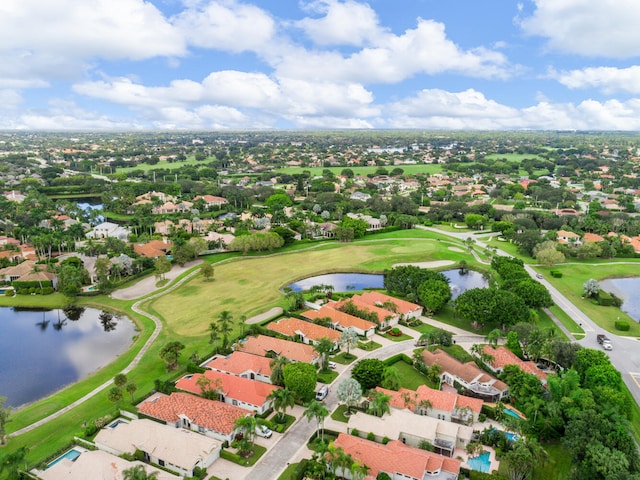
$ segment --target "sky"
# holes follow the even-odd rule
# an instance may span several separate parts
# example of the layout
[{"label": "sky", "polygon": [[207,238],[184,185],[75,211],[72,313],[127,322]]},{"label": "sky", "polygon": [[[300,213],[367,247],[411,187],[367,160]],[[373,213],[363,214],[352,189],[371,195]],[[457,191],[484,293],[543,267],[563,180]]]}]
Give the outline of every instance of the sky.
[{"label": "sky", "polygon": [[628,0],[253,0],[0,0],[0,130],[227,130],[318,129],[535,130],[640,130],[640,0]]}]

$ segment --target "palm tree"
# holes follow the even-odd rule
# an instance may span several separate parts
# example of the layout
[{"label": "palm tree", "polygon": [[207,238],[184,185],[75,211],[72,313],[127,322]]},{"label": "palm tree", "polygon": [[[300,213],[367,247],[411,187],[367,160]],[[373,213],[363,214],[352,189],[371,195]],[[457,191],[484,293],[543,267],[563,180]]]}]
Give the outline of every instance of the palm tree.
[{"label": "palm tree", "polygon": [[500,329],[495,329],[490,332],[489,332],[485,338],[488,344],[495,348],[498,344],[499,340],[504,336],[503,333]]},{"label": "palm tree", "polygon": [[401,380],[399,372],[396,367],[390,366],[384,369],[381,383],[382,387],[391,390],[397,391],[400,387],[400,380]]},{"label": "palm tree", "polygon": [[127,392],[131,395],[131,403],[135,402],[134,401],[134,394],[137,389],[137,387],[136,385],[132,383],[128,383],[125,388]]},{"label": "palm tree", "polygon": [[216,323],[215,322],[211,322],[209,326],[209,332],[210,334],[209,343],[214,345],[214,349],[215,348],[217,343],[220,338],[218,331],[218,327]]},{"label": "palm tree", "polygon": [[285,388],[283,389],[275,389],[267,396],[267,400],[271,400],[273,404],[273,408],[278,412],[279,419],[283,422],[285,421],[286,409],[291,408],[295,405],[295,394],[290,390]]},{"label": "palm tree", "polygon": [[127,383],[127,378],[125,374],[117,374],[114,378],[114,383],[116,387],[120,388],[124,387]]},{"label": "palm tree", "polygon": [[279,356],[270,361],[271,372],[270,379],[272,384],[280,386],[284,386],[284,378],[283,374],[284,366],[291,361],[285,357]]},{"label": "palm tree", "polygon": [[376,416],[381,417],[386,413],[390,413],[390,406],[391,396],[379,391],[373,391],[369,398],[369,406],[368,413],[371,413]]},{"label": "palm tree", "polygon": [[241,454],[246,454],[250,453],[253,447],[255,436],[256,435],[257,419],[251,415],[246,415],[246,416],[236,419],[233,426],[242,434],[242,439],[239,443],[238,449]]},{"label": "palm tree", "polygon": [[5,473],[8,475],[2,477],[11,480],[16,480],[23,478],[20,471],[22,466],[25,465],[25,469],[26,471],[25,458],[28,452],[28,448],[24,447],[18,449],[1,457],[0,458],[0,474]]},{"label": "palm tree", "polygon": [[324,441],[324,419],[328,416],[329,412],[323,403],[316,400],[314,400],[308,404],[307,408],[304,413],[304,416],[310,421],[315,418],[318,424],[318,428],[321,433],[321,441]]},{"label": "palm tree", "polygon": [[229,334],[232,330],[231,321],[232,323],[233,318],[232,314],[227,310],[221,311],[218,321],[219,329],[222,335],[223,344],[222,342],[223,349],[227,348],[229,341]]},{"label": "palm tree", "polygon": [[122,390],[119,388],[114,386],[109,390],[108,395],[108,400],[111,402],[115,403],[116,409],[120,408],[119,407],[119,402],[122,400],[123,396]]},{"label": "palm tree", "polygon": [[143,465],[137,465],[135,466],[123,471],[123,480],[156,480],[158,477],[158,472],[148,473]]},{"label": "palm tree", "polygon": [[323,371],[328,371],[329,355],[335,348],[334,344],[329,338],[323,337],[314,345],[314,350],[320,355],[321,359],[321,366]]}]

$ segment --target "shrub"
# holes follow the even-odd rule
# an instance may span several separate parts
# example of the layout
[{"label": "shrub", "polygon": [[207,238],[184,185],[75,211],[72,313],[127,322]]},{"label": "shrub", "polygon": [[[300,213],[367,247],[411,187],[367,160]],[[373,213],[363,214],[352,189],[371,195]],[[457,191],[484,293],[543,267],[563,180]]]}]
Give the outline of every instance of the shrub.
[{"label": "shrub", "polygon": [[556,271],[557,270],[552,270],[550,273],[552,277],[557,278],[561,278],[563,276],[562,272]]},{"label": "shrub", "polygon": [[615,322],[615,328],[620,331],[629,331],[630,327],[629,323],[626,321],[621,321],[619,320]]},{"label": "shrub", "polygon": [[376,440],[375,439],[375,434],[373,432],[369,432],[367,435],[367,440],[372,441]]},{"label": "shrub", "polygon": [[603,290],[600,290],[597,297],[598,301],[598,304],[602,306],[611,306],[613,303],[613,299],[609,293]]},{"label": "shrub", "polygon": [[8,297],[13,297],[15,294],[15,290],[7,289],[4,294]]},{"label": "shrub", "polygon": [[205,368],[201,367],[193,362],[189,362],[186,367],[188,373],[203,373],[207,370]]},{"label": "shrub", "polygon": [[359,437],[360,435],[360,433],[358,429],[357,428],[353,428],[351,431],[351,435]]},{"label": "shrub", "polygon": [[386,436],[382,438],[382,444],[387,445],[385,444],[389,443],[390,439]]}]

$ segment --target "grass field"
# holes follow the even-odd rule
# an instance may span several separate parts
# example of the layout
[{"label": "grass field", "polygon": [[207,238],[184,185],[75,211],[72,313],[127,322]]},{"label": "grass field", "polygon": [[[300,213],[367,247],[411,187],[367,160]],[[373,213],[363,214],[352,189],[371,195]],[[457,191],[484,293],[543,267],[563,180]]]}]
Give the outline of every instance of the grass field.
[{"label": "grass field", "polygon": [[[148,307],[165,321],[168,329],[174,334],[183,337],[196,337],[205,335],[209,324],[217,319],[223,310],[228,310],[236,320],[243,316],[248,318],[275,306],[286,307],[286,301],[281,289],[289,283],[315,274],[335,272],[380,272],[396,263],[437,260],[448,258],[470,259],[468,254],[451,252],[445,243],[427,238],[423,232],[422,238],[404,239],[379,239],[348,244],[327,244],[307,250],[263,257],[239,257],[215,266],[215,280],[210,283],[197,276],[177,290],[150,302]],[[241,323],[236,321],[233,335],[238,332]]]},{"label": "grass field", "polygon": [[[551,279],[553,285],[577,307],[602,328],[618,335],[626,335],[636,337],[640,337],[640,324],[618,308],[601,306],[587,298],[582,298],[583,292],[583,283],[592,278],[600,281],[607,278],[637,276],[638,269],[640,262],[632,264],[610,264],[604,261],[603,263],[565,264],[557,265],[554,269],[563,273],[562,278],[552,278],[549,274],[545,274],[545,278]],[[618,318],[627,321],[630,325],[630,330],[626,332],[615,331],[614,324]]]},{"label": "grass field", "polygon": [[195,166],[193,165],[203,166],[212,161],[214,157],[209,157],[203,161],[196,161],[194,156],[188,156],[184,162],[177,161],[171,162],[164,160],[159,161],[157,164],[153,165],[142,163],[132,167],[120,167],[113,173],[127,173],[136,170],[141,170],[145,172],[162,169],[167,170],[171,170],[178,169],[184,166]]},{"label": "grass field", "polygon": [[400,377],[400,386],[407,389],[416,390],[421,385],[428,385],[429,387],[437,389],[438,385],[431,382],[427,377],[405,362],[401,360],[391,365],[389,365],[397,369]]}]

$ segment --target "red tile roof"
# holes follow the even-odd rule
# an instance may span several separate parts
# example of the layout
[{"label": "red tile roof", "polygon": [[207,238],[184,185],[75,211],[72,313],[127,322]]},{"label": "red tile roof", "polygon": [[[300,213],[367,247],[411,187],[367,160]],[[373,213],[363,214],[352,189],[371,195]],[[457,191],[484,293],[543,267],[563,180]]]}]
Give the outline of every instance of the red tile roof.
[{"label": "red tile roof", "polygon": [[371,305],[381,306],[387,302],[395,303],[397,312],[406,315],[415,311],[421,311],[423,307],[414,303],[374,291],[370,291],[358,296],[359,300],[364,303]]},{"label": "red tile roof", "polygon": [[270,364],[271,360],[265,357],[240,351],[235,351],[227,357],[217,357],[205,365],[208,368],[225,372],[236,375],[240,375],[250,371],[260,375],[271,376],[271,369]]},{"label": "red tile roof", "polygon": [[337,309],[342,309],[344,305],[350,302],[357,308],[364,311],[369,312],[375,313],[380,323],[384,321],[386,317],[391,316],[399,317],[399,314],[384,309],[376,305],[372,305],[361,300],[358,295],[354,295],[351,299],[344,299],[338,302],[336,306]]},{"label": "red tile roof", "polygon": [[488,362],[495,370],[502,369],[508,365],[516,365],[524,372],[536,375],[541,381],[546,383],[547,375],[542,371],[537,368],[534,362],[522,360],[504,346],[500,346],[496,348],[486,345],[483,348],[484,353],[494,358]]},{"label": "red tile roof", "polygon": [[444,471],[458,476],[460,469],[460,461],[442,456],[431,452],[408,446],[397,440],[390,441],[386,445],[370,441],[357,437],[341,433],[334,442],[334,446],[339,447],[347,454],[369,467],[368,475],[375,478],[381,470],[392,475],[396,473],[415,478],[428,478],[428,473],[434,474],[439,471]]},{"label": "red tile roof", "polygon": [[299,334],[311,340],[317,341],[323,338],[327,338],[332,341],[335,342],[339,341],[340,333],[333,329],[295,318],[286,318],[268,324],[267,328],[286,336],[292,337]]},{"label": "red tile roof", "polygon": [[430,366],[436,363],[442,367],[442,373],[447,372],[460,378],[471,384],[474,380],[479,383],[490,384],[498,390],[503,391],[507,389],[507,385],[503,382],[490,375],[482,370],[473,362],[462,363],[442,350],[436,349],[433,353],[426,349],[422,353],[425,364]]},{"label": "red tile roof", "polygon": [[203,375],[212,381],[212,388],[217,389],[226,397],[237,400],[244,403],[260,407],[266,403],[268,394],[280,387],[269,384],[232,375],[211,370],[207,370],[202,374],[193,374],[187,375],[179,380],[176,384],[176,389],[187,391],[199,395],[202,393],[201,387],[197,384],[199,378]]},{"label": "red tile roof", "polygon": [[376,327],[376,324],[354,316],[347,314],[329,306],[325,305],[318,310],[311,310],[302,313],[302,316],[312,319],[329,318],[334,325],[339,325],[344,328],[353,327],[365,331]]},{"label": "red tile roof", "polygon": [[187,393],[175,392],[170,395],[152,397],[138,405],[138,412],[174,424],[180,420],[180,415],[188,417],[192,424],[204,427],[208,429],[228,435],[234,430],[234,424],[236,420],[252,413],[246,410],[217,401],[209,400]]},{"label": "red tile roof", "polygon": [[236,347],[237,350],[256,355],[266,356],[268,352],[272,352],[279,356],[285,357],[291,360],[310,363],[319,356],[312,346],[304,344],[262,335],[248,338],[239,342]]},{"label": "red tile roof", "polygon": [[[453,412],[455,407],[462,408],[468,407],[474,412],[479,414],[484,402],[479,399],[464,396],[439,390],[432,389],[425,385],[421,385],[415,391],[403,388],[397,391],[387,390],[376,386],[376,390],[380,391],[392,397],[390,405],[396,408],[408,408],[412,409],[418,406],[421,401],[428,400],[434,409],[450,412]],[[407,405],[407,400],[411,401],[412,405]]]}]

